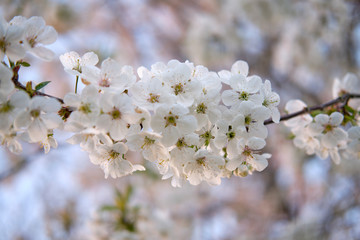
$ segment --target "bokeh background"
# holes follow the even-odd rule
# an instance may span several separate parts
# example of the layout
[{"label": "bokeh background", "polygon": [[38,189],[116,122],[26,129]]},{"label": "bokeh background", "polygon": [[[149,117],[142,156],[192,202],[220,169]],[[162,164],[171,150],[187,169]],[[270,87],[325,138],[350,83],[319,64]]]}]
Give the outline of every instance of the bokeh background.
[{"label": "bokeh background", "polygon": [[[289,131],[281,124],[276,126],[270,125],[266,151],[273,155],[266,170],[244,178],[234,177],[224,180],[220,186],[210,186],[205,183],[198,186],[187,185],[179,189],[172,188],[168,180],[162,181],[157,173],[150,166],[148,171],[114,180],[104,178],[102,170],[90,163],[87,155],[77,146],[68,145],[65,141],[70,135],[58,130],[55,135],[59,141],[59,147],[45,156],[38,145],[25,145],[23,155],[13,155],[4,148],[0,147],[0,239],[37,239],[192,239],[196,240],[259,239],[360,239],[360,159],[343,161],[340,165],[334,165],[330,159],[322,160],[314,156],[309,156],[294,147],[289,137]],[[166,62],[172,59],[189,60],[198,65],[204,65],[213,71],[229,69],[236,60],[246,60],[250,66],[250,73],[271,80],[273,88],[281,97],[281,110],[289,99],[301,98],[310,106],[331,100],[331,89],[334,78],[341,78],[348,72],[359,73],[360,59],[360,3],[355,0],[211,0],[37,0],[0,0],[0,8],[7,21],[16,15],[44,17],[48,25],[53,25],[59,34],[57,42],[49,47],[57,54],[53,62],[46,63],[27,55],[27,60],[33,67],[20,70],[21,81],[53,81],[46,88],[47,93],[60,97],[73,90],[75,81],[63,71],[58,56],[69,51],[76,51],[82,54],[88,51],[95,51],[102,60],[110,57],[135,68],[142,66],[149,67],[158,60]]]}]

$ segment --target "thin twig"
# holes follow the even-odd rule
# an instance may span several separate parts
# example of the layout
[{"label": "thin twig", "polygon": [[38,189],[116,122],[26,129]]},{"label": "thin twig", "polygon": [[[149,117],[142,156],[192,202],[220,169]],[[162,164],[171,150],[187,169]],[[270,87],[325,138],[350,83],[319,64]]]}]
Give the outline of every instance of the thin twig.
[{"label": "thin twig", "polygon": [[6,171],[1,173],[0,174],[0,183],[5,180],[21,171],[24,167],[25,168],[31,161],[25,159],[18,162],[18,163]]},{"label": "thin twig", "polygon": [[[13,67],[13,75],[12,80],[16,87],[16,88],[21,89],[27,92],[26,87],[23,85],[18,81],[18,76],[19,78],[18,72],[20,68],[20,65]],[[53,96],[35,90],[33,95],[44,96],[56,99],[57,100],[61,103],[63,104],[64,103],[63,99]]]},{"label": "thin twig", "polygon": [[[347,93],[337,98],[323,104],[310,107],[307,107],[302,110],[289,114],[284,115],[280,117],[280,121],[285,121],[290,119],[301,115],[307,113],[309,113],[316,110],[322,110],[326,108],[327,107],[335,105],[339,103],[347,103],[350,99],[355,98],[360,98],[360,94]],[[264,125],[266,125],[274,123],[271,119],[267,119],[269,120],[264,121]]]}]

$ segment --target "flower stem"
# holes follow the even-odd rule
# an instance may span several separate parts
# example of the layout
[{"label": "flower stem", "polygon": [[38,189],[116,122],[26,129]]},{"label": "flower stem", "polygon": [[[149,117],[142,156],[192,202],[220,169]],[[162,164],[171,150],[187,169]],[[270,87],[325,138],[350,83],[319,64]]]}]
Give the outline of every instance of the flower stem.
[{"label": "flower stem", "polygon": [[77,74],[76,79],[75,90],[75,94],[77,94],[77,90],[79,77]]}]

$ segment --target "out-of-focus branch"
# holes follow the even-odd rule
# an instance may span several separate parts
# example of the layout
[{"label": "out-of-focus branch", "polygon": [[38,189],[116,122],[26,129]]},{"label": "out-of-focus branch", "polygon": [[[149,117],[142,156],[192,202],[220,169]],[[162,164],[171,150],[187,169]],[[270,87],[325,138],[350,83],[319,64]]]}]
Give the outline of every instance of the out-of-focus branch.
[{"label": "out-of-focus branch", "polygon": [[[284,115],[280,117],[280,121],[285,121],[298,116],[302,115],[306,113],[310,113],[313,111],[319,110],[323,110],[328,107],[331,106],[341,103],[347,104],[348,101],[353,98],[360,98],[360,94],[347,93],[337,98],[323,104],[310,107],[307,107],[302,110],[289,114]],[[271,119],[269,119],[264,122],[264,125],[266,125],[274,123]]]},{"label": "out-of-focus branch", "polygon": [[30,163],[30,161],[25,159],[22,159],[15,165],[6,171],[2,173],[0,173],[0,182],[1,182],[12,176],[16,174],[24,168]]}]

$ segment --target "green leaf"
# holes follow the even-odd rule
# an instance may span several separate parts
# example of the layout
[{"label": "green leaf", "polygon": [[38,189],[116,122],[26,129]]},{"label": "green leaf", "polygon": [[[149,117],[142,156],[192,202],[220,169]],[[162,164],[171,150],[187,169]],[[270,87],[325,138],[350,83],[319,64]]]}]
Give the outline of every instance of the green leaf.
[{"label": "green leaf", "polygon": [[356,114],[356,110],[355,110],[349,106],[347,105],[344,106],[344,107],[347,112],[353,114],[351,115],[355,115]]},{"label": "green leaf", "polygon": [[103,211],[112,211],[119,210],[119,208],[115,206],[107,205],[103,205],[105,206],[102,206],[100,210]]},{"label": "green leaf", "polygon": [[27,62],[22,61],[18,63],[20,64],[20,65],[24,67],[30,67],[30,64]]},{"label": "green leaf", "polygon": [[26,83],[26,91],[30,94],[34,93],[33,92],[32,85],[32,81],[30,81]]},{"label": "green leaf", "polygon": [[348,123],[350,122],[352,125],[356,125],[356,121],[354,117],[354,116],[345,115],[344,117],[343,124],[344,126]]},{"label": "green leaf", "polygon": [[35,86],[35,90],[37,91],[43,88],[48,84],[51,82],[49,81],[44,81],[46,82],[42,82],[38,84]]},{"label": "green leaf", "polygon": [[323,113],[323,111],[319,110],[315,110],[313,111],[309,114],[313,117],[314,117],[319,114]]}]

